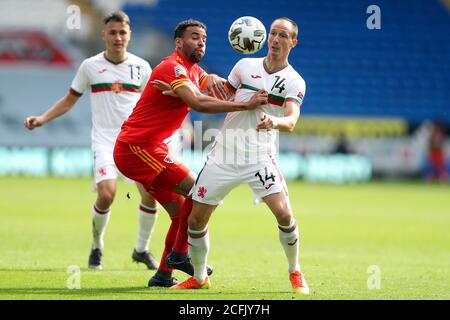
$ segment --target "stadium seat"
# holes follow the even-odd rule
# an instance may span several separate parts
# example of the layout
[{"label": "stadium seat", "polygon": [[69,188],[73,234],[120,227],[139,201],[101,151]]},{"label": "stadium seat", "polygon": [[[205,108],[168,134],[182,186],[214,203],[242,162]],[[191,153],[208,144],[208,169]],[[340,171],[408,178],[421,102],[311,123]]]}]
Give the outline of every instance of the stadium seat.
[{"label": "stadium seat", "polygon": [[[302,115],[358,115],[402,117],[412,123],[418,123],[427,118],[439,118],[450,124],[450,114],[447,110],[450,92],[450,22],[448,9],[439,1],[410,0],[407,4],[386,0],[381,0],[376,3],[381,8],[381,30],[367,30],[366,19],[370,16],[366,12],[368,4],[360,1],[321,1],[307,0],[300,2],[281,0],[274,6],[270,0],[250,1],[230,0],[226,2],[212,2],[205,0],[197,0],[196,6],[179,8],[179,1],[167,0],[146,5],[125,4],[124,8],[138,29],[150,26],[165,32],[171,37],[175,25],[182,19],[195,18],[205,22],[208,27],[208,53],[205,57],[203,64],[208,70],[226,76],[236,61],[243,57],[233,51],[227,40],[228,27],[235,18],[244,15],[252,15],[264,22],[267,28],[273,18],[287,15],[299,23],[299,46],[291,53],[290,62],[303,76],[307,83],[307,92]],[[264,48],[257,56],[262,56],[267,52]]]}]

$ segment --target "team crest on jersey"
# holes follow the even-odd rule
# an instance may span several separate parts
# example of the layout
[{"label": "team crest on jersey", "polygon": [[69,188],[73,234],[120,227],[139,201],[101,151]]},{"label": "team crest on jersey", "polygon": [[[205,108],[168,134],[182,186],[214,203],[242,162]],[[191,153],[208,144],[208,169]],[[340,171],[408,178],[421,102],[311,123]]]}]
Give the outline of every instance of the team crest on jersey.
[{"label": "team crest on jersey", "polygon": [[121,92],[122,91],[122,87],[123,87],[121,83],[118,81],[116,81],[112,84],[111,89],[112,91],[117,94]]},{"label": "team crest on jersey", "polygon": [[175,77],[180,77],[178,76],[183,75],[187,77],[187,74],[185,68],[181,67],[183,66],[178,65],[174,67],[174,71]]}]

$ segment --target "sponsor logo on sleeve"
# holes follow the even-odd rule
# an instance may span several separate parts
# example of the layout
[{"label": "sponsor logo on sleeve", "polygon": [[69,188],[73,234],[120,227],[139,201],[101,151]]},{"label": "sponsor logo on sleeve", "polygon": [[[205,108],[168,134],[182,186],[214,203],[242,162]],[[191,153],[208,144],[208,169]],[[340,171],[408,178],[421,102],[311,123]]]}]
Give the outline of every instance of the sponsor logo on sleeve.
[{"label": "sponsor logo on sleeve", "polygon": [[178,65],[174,67],[174,71],[175,77],[180,77],[178,76],[183,75],[187,77],[187,73],[185,69],[185,68],[180,65]]}]

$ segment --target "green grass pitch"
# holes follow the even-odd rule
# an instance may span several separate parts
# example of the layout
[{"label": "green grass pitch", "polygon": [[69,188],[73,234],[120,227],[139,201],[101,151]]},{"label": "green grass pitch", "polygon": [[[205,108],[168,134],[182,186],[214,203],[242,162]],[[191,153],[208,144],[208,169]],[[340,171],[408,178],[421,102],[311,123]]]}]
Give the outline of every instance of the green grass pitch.
[{"label": "green grass pitch", "polygon": [[[250,300],[275,299],[450,299],[450,187],[409,183],[373,183],[354,185],[309,184],[298,182],[289,183],[292,205],[300,227],[300,256],[302,267],[311,290],[310,296],[296,296],[291,293],[286,261],[280,244],[275,219],[264,205],[253,206],[250,188],[242,186],[232,192],[214,214],[209,225],[211,244],[209,262],[215,269],[210,290],[188,291],[147,288],[147,281],[153,273],[131,262],[131,254],[136,240],[138,194],[134,186],[120,182],[105,240],[104,271],[91,271],[87,269],[87,260],[91,242],[91,205],[95,199],[90,179],[76,179],[1,177],[0,182],[0,299],[246,299]],[[169,220],[165,212],[161,210],[150,247],[154,254],[160,256]],[[66,270],[71,265],[80,266],[80,289],[67,289],[67,282],[71,274]],[[375,276],[371,268],[379,268],[380,289],[370,287]],[[186,275],[176,272],[177,279],[184,280]],[[131,199],[125,197],[129,191]]]}]

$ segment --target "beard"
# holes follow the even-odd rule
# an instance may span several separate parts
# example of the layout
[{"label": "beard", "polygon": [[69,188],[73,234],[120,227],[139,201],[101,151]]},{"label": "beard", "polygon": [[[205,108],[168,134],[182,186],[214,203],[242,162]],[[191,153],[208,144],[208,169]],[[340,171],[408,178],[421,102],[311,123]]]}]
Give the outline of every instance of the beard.
[{"label": "beard", "polygon": [[197,63],[199,63],[202,59],[203,56],[199,55],[195,53],[192,53],[190,56],[189,60],[192,62]]},{"label": "beard", "polygon": [[197,50],[194,50],[189,57],[189,59],[191,62],[198,63],[201,61],[204,55],[204,54],[199,53]]}]

